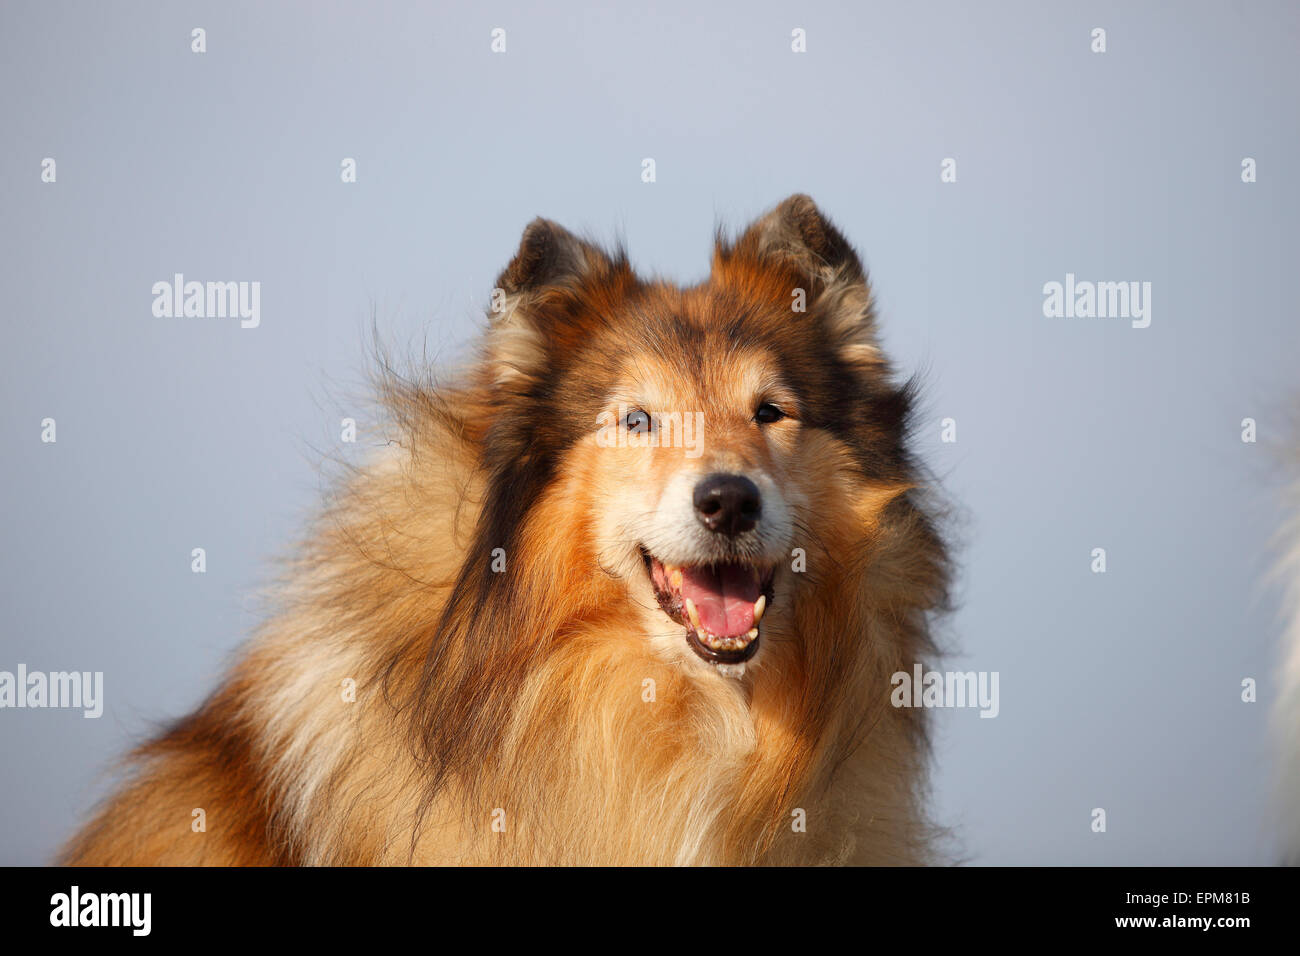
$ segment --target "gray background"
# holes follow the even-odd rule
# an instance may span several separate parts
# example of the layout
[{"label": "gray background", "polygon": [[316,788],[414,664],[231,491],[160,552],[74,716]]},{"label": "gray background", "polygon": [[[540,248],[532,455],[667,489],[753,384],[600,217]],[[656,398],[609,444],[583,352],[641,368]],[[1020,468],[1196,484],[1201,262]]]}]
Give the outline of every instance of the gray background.
[{"label": "gray background", "polygon": [[[104,670],[108,708],[98,722],[68,711],[0,711],[0,863],[44,862],[101,790],[105,764],[159,721],[196,705],[259,615],[253,593],[319,498],[319,449],[336,451],[337,424],[363,371],[363,345],[372,305],[385,336],[455,359],[478,328],[491,285],[528,219],[540,213],[608,238],[622,231],[638,267],[689,282],[704,276],[715,222],[739,225],[793,191],[808,191],[862,251],[876,283],[887,344],[903,370],[927,369],[921,447],[964,512],[960,611],[945,625],[955,667],[1001,672],[1001,716],[942,711],[938,724],[936,803],[975,863],[1268,863],[1277,858],[1269,832],[1266,717],[1278,631],[1276,598],[1263,585],[1277,479],[1268,444],[1284,437],[1300,336],[1291,303],[1297,257],[1299,8],[1295,3],[701,4],[478,4],[474,10],[396,5],[6,3],[0,9],[0,287],[5,336],[1,381],[0,668]],[[1121,320],[1045,319],[1041,287],[1070,271],[1085,279],[1152,281],[1153,322],[1142,331]],[[261,280],[263,323],[153,318],[151,284],[177,271],[197,280]],[[1239,441],[1243,416],[1260,420],[1260,445]],[[1239,701],[1245,676],[1261,680],[1261,704]],[[938,419],[957,418],[959,442],[940,444]],[[208,53],[189,53],[191,27],[208,29]],[[339,183],[342,157],[358,159],[359,183]],[[1089,552],[1106,546],[1110,572],[1091,574]],[[1259,182],[1240,182],[1241,157],[1258,159]],[[494,26],[508,29],[508,53],[488,52]],[[58,444],[38,440],[43,417],[58,419]],[[189,572],[194,546],[208,549],[208,574]],[[958,183],[940,184],[939,162],[957,158]],[[1090,832],[1091,808],[1108,809],[1108,833]],[[1107,28],[1109,52],[1091,54],[1089,32]],[[58,160],[58,184],[39,181],[44,156]],[[808,53],[789,52],[794,26],[808,30]],[[639,181],[645,156],[657,159],[658,182]]]}]

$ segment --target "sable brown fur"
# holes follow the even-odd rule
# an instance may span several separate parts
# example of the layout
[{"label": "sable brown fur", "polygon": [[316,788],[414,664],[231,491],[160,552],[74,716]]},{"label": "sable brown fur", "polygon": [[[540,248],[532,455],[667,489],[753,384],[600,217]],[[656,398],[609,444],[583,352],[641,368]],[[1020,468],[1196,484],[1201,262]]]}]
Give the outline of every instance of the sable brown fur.
[{"label": "sable brown fur", "polygon": [[[391,444],[344,481],[274,589],[276,610],[204,706],[132,756],[132,778],[67,847],[62,859],[75,864],[618,864],[920,863],[934,861],[934,832],[923,809],[927,755],[924,711],[890,706],[891,674],[931,660],[930,617],[946,606],[947,560],[921,471],[906,449],[913,388],[898,382],[878,346],[870,292],[859,257],[807,196],[791,197],[732,241],[720,235],[708,280],[686,289],[637,277],[622,251],[609,253],[545,220],[534,221],[498,282],[504,309],[491,317],[477,361],[446,386],[381,365],[378,388]],[[764,469],[785,490],[805,570],[780,567],[757,661],[740,677],[723,677],[695,658],[649,602],[627,531],[688,461],[680,449],[606,449],[593,440],[597,417],[615,391],[642,388],[707,416],[707,455]],[[798,416],[762,431],[747,418],[759,392],[777,394]],[[805,290],[808,311],[791,313],[792,290]],[[205,809],[206,832],[191,831],[192,809]],[[345,678],[356,682],[355,702],[340,693]]]}]

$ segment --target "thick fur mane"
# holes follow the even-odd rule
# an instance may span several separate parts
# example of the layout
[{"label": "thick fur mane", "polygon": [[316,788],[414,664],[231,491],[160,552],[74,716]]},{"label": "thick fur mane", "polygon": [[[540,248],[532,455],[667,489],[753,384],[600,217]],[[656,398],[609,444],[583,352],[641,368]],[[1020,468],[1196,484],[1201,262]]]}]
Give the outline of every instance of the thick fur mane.
[{"label": "thick fur mane", "polygon": [[[927,750],[924,710],[889,706],[890,675],[931,658],[930,614],[946,605],[948,566],[917,466],[905,452],[911,386],[880,386],[863,397],[857,436],[816,431],[803,451],[828,503],[851,503],[851,517],[800,529],[809,555],[788,631],[839,637],[801,641],[774,636],[765,665],[745,681],[702,680],[649,651],[625,586],[590,546],[588,474],[564,456],[579,438],[579,419],[564,409],[587,396],[579,339],[600,348],[600,329],[561,333],[602,299],[669,294],[634,277],[621,254],[594,253],[580,279],[548,284],[526,307],[554,319],[545,355],[505,327],[490,331],[478,363],[450,385],[396,374],[386,361],[377,383],[389,431],[387,447],[344,480],[275,588],[277,608],[218,690],[199,710],[136,752],[132,780],[66,850],[67,862],[289,863],[332,864],[929,862],[934,832],[922,809]],[[573,251],[528,241],[499,283],[513,293]],[[716,267],[740,282],[788,289],[790,276],[744,267],[745,240],[721,247]],[[190,827],[194,809],[204,809],[206,830]],[[843,277],[827,275],[828,295]],[[827,336],[849,334],[824,322]]]}]

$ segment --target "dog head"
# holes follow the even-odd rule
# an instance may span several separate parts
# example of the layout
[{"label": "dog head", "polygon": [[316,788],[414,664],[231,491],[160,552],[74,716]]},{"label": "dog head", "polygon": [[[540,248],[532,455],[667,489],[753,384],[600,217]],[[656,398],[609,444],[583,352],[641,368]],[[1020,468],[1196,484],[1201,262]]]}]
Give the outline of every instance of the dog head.
[{"label": "dog head", "polygon": [[498,281],[480,376],[494,406],[485,439],[490,467],[525,502],[546,487],[569,503],[570,524],[578,523],[596,573],[612,581],[639,616],[646,638],[666,659],[689,661],[700,673],[736,678],[758,662],[765,643],[807,640],[792,616],[793,607],[836,578],[833,565],[853,557],[835,549],[911,480],[904,438],[910,391],[896,386],[878,345],[867,274],[852,247],[808,197],[796,194],[732,240],[719,236],[708,280],[687,289],[637,277],[621,252],[610,253],[545,219],[528,225],[517,253]]}]

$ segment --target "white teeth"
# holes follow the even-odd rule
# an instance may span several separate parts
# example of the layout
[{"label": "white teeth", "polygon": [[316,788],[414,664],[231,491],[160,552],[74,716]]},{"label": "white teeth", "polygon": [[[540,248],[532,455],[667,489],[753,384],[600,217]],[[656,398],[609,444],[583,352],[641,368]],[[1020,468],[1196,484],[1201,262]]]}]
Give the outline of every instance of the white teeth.
[{"label": "white teeth", "polygon": [[683,575],[681,570],[675,568],[670,571],[668,576],[670,582],[675,589],[680,590],[683,582]]},{"label": "white teeth", "polygon": [[695,627],[696,635],[702,644],[715,650],[742,650],[747,647],[757,639],[759,633],[757,628],[752,629],[744,635],[720,636],[712,634],[701,627]]},{"label": "white teeth", "polygon": [[685,599],[685,607],[692,626],[702,633],[698,611],[694,603],[690,598]]},{"label": "white teeth", "polygon": [[766,607],[766,595],[760,595],[760,598],[754,603],[753,621],[756,626],[760,622]]}]

